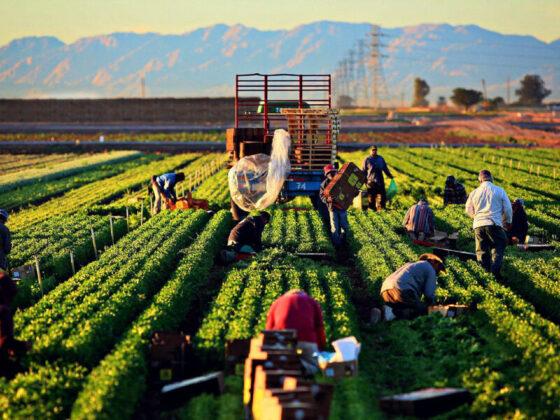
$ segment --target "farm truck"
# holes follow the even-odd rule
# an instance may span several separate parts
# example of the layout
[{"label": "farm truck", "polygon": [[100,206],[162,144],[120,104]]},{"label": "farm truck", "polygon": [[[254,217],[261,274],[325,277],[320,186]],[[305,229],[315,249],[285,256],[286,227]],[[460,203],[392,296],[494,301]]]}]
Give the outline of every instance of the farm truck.
[{"label": "farm truck", "polygon": [[226,131],[226,149],[233,163],[244,157],[261,153],[270,155],[274,130],[280,128],[286,129],[290,135],[291,141],[290,160],[291,170],[284,184],[278,200],[282,202],[288,201],[298,196],[309,196],[315,205],[326,164],[335,164],[337,152],[337,139],[340,127],[338,115],[338,111],[332,108],[332,84],[330,75],[310,74],[266,74],[254,73],[236,75],[235,84],[235,125]]}]

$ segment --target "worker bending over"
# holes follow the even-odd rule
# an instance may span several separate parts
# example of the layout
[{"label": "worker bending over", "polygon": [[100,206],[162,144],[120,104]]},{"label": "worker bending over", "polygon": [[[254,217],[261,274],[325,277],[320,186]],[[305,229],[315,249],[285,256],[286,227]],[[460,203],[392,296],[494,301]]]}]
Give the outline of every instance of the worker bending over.
[{"label": "worker bending over", "polygon": [[524,207],[524,203],[522,199],[516,198],[512,204],[512,221],[511,225],[507,231],[507,235],[509,243],[515,245],[521,243],[521,244],[525,243],[528,231],[528,222],[526,213]]},{"label": "worker bending over", "polygon": [[6,225],[5,225],[8,219],[8,213],[6,210],[0,209],[0,270],[7,270],[8,265],[7,256],[10,252],[12,247],[11,240],[11,235],[10,231]]},{"label": "worker bending over", "polygon": [[387,165],[383,157],[377,154],[377,146],[373,146],[370,151],[370,155],[364,159],[361,169],[367,174],[367,178],[366,183],[369,202],[368,207],[371,209],[376,209],[378,212],[386,208],[386,192],[383,173],[384,173],[392,180],[393,176],[389,170]]},{"label": "worker bending over", "polygon": [[403,224],[409,236],[413,240],[423,240],[434,235],[434,216],[433,212],[425,198],[421,198],[418,203],[409,208],[403,220]]},{"label": "worker bending over", "polygon": [[161,211],[162,205],[166,208],[168,208],[168,202],[175,203],[177,199],[175,187],[178,182],[184,181],[186,175],[182,172],[177,173],[168,173],[158,176],[152,176],[152,190],[155,196],[152,208],[152,214],[157,214]]},{"label": "worker bending over", "polygon": [[348,233],[349,228],[346,210],[337,208],[332,201],[332,197],[327,197],[325,194],[325,190],[336,174],[337,171],[334,165],[328,164],[323,168],[325,177],[325,179],[320,186],[319,196],[321,201],[326,205],[329,215],[329,221],[332,241],[335,247],[340,247],[345,241],[347,231]]},{"label": "worker bending over", "polygon": [[473,220],[473,225],[477,258],[485,270],[492,273],[497,278],[501,277],[500,271],[507,242],[507,237],[505,229],[509,229],[512,219],[512,208],[511,203],[505,191],[501,188],[493,184],[493,179],[489,170],[481,170],[478,179],[481,185],[471,192],[467,200],[465,207],[467,213]]},{"label": "worker bending over", "polygon": [[[408,263],[401,267],[388,277],[384,281],[381,288],[381,298],[385,304],[384,311],[386,320],[396,319],[412,319],[421,315],[427,314],[427,306],[433,304],[435,299],[435,293],[437,285],[436,280],[438,274],[445,269],[444,264],[442,259],[434,254],[426,253],[419,256],[419,261]],[[424,295],[425,303],[421,300]]]},{"label": "worker bending over", "polygon": [[456,180],[454,176],[448,176],[445,182],[444,197],[444,205],[453,204],[465,204],[467,198],[466,191],[463,185]]},{"label": "worker bending over", "polygon": [[269,213],[263,211],[257,216],[248,216],[240,222],[232,229],[228,238],[228,247],[232,248],[237,253],[255,253],[262,250],[262,234],[265,227],[269,222],[271,217]]},{"label": "worker bending over", "polygon": [[14,282],[5,272],[0,270],[0,377],[12,378],[20,369],[19,360],[24,353],[30,348],[30,344],[26,342],[17,340],[14,337],[13,315],[10,306],[17,292],[17,288]]},{"label": "worker bending over", "polygon": [[274,301],[270,308],[267,316],[266,327],[267,330],[276,330],[293,329],[297,331],[297,337],[298,341],[297,346],[302,352],[302,361],[307,372],[311,373],[315,373],[319,370],[316,359],[313,356],[314,353],[325,348],[326,340],[322,311],[318,302],[309,296],[304,291],[295,289],[289,291]]}]

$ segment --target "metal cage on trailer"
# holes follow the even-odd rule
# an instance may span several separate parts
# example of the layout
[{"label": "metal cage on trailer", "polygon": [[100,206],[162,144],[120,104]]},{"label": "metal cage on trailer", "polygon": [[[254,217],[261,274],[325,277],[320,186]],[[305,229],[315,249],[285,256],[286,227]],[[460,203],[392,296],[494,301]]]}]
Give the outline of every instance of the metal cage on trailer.
[{"label": "metal cage on trailer", "polygon": [[287,200],[299,195],[314,196],[318,193],[323,176],[322,168],[327,164],[335,163],[337,151],[337,141],[340,125],[337,110],[331,107],[332,95],[332,83],[330,74],[265,74],[256,73],[236,75],[235,86],[235,127],[227,130],[226,139],[226,148],[234,162],[246,156],[261,153],[270,154],[274,129],[285,128],[291,136],[291,148],[290,155],[291,171],[285,183],[280,200]]}]

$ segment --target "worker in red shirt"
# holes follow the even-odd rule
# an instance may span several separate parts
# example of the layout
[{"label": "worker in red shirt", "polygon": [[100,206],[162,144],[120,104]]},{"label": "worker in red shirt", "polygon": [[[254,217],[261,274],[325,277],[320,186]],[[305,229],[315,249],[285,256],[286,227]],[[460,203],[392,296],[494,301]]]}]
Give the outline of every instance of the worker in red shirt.
[{"label": "worker in red shirt", "polygon": [[291,290],[286,293],[274,301],[269,310],[266,325],[266,330],[278,330],[293,329],[297,331],[298,342],[297,347],[302,351],[302,355],[301,359],[306,369],[311,373],[316,373],[318,370],[318,365],[316,359],[312,355],[325,347],[326,341],[322,311],[318,302],[309,296],[303,290]]}]

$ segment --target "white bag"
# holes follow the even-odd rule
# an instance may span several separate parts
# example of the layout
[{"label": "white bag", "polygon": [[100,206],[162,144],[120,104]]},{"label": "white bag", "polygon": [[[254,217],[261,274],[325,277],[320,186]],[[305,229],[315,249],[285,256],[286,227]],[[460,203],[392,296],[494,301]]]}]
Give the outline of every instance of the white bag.
[{"label": "white bag", "polygon": [[288,132],[282,129],[277,129],[274,133],[271,156],[260,154],[253,155],[242,158],[231,168],[228,174],[228,182],[231,196],[234,202],[244,211],[263,210],[275,202],[283,186],[285,180],[290,171],[289,151],[291,142]]}]

